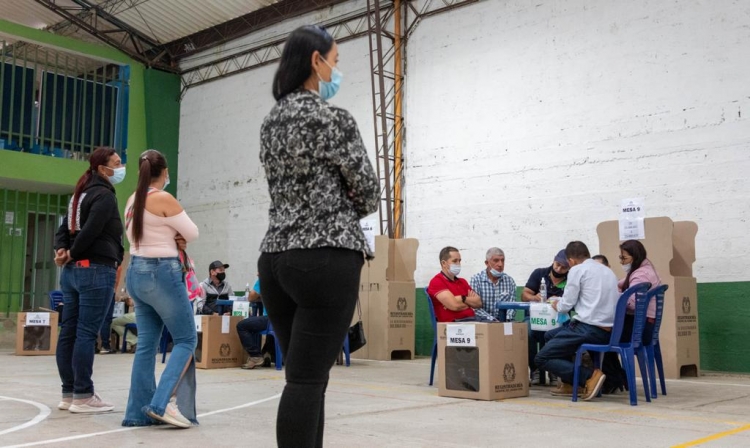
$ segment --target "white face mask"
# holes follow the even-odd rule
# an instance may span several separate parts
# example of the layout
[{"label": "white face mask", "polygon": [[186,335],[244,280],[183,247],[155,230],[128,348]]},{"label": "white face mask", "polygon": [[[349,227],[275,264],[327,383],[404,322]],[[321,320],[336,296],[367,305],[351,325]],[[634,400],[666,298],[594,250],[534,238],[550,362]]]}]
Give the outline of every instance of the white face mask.
[{"label": "white face mask", "polygon": [[461,271],[461,266],[457,264],[451,264],[449,267],[449,271],[455,276],[459,275]]},{"label": "white face mask", "polygon": [[631,269],[631,263],[627,263],[629,264],[625,264],[621,265],[625,273],[629,273]]}]

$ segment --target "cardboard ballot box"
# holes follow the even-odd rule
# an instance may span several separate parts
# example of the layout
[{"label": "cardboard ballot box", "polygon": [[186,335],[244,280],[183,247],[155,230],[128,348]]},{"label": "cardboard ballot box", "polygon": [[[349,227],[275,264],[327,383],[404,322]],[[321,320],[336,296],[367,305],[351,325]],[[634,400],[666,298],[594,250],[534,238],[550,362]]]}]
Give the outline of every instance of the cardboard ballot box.
[{"label": "cardboard ballot box", "polygon": [[27,356],[42,355],[55,355],[58,338],[58,323],[59,315],[55,312],[22,312],[17,315],[16,353],[14,354]]},{"label": "cardboard ballot box", "polygon": [[[414,272],[416,268],[416,252],[419,242],[415,239],[390,239],[385,236],[375,236],[375,259],[365,263],[361,272],[359,298],[361,305],[363,325],[367,344],[352,354],[353,358],[382,360],[403,359],[414,359],[415,331],[416,289],[414,279]],[[356,323],[360,316],[355,311],[352,324]]]},{"label": "cardboard ballot box", "polygon": [[198,341],[195,354],[196,368],[208,369],[238,367],[242,365],[245,357],[245,353],[236,330],[236,325],[244,318],[240,316],[196,315],[195,318]]},{"label": "cardboard ballot box", "polygon": [[438,376],[438,396],[476,399],[481,400],[495,400],[529,396],[528,343],[527,323],[518,322],[496,323],[466,323],[438,323]]}]

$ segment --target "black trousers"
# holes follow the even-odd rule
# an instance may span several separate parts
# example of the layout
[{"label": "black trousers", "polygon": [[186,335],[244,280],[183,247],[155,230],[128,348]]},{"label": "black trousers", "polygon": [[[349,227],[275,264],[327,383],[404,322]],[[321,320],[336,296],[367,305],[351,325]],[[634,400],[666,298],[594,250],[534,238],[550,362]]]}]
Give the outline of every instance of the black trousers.
[{"label": "black trousers", "polygon": [[261,253],[258,265],[263,300],[284,356],[286,384],[279,403],[276,430],[278,447],[323,447],[325,394],[331,369],[341,349],[357,303],[361,268],[364,262],[363,254],[352,250],[333,248],[313,249],[298,249],[277,253]]}]

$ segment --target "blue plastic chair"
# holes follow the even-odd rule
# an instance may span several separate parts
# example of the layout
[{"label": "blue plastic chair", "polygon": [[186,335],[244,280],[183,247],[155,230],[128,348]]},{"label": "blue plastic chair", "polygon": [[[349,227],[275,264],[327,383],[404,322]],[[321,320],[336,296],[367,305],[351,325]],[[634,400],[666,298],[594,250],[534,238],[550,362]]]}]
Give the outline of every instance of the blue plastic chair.
[{"label": "blue plastic chair", "polygon": [[[650,402],[650,396],[646,363],[646,351],[642,344],[642,336],[646,320],[646,310],[648,305],[647,292],[650,287],[650,283],[643,283],[632,286],[624,291],[618,300],[609,344],[582,344],[576,352],[574,368],[573,392],[572,401],[576,402],[578,398],[578,387],[582,355],[584,351],[599,352],[599,357],[594,357],[594,362],[597,369],[601,365],[603,354],[607,352],[619,353],[627,378],[630,396],[630,405],[637,406],[637,393],[635,383],[635,359],[637,355],[646,398]],[[620,342],[623,329],[627,303],[629,297],[634,294],[636,298],[635,314],[632,337],[630,342],[624,343]]]},{"label": "blue plastic chair", "polygon": [[[127,323],[129,324],[125,324],[123,334],[122,340],[121,353],[126,353],[127,351],[127,347],[126,338],[129,331],[135,333],[133,334],[137,334],[137,325],[134,323]],[[164,358],[163,361],[164,363]]]},{"label": "blue plastic chair", "polygon": [[50,309],[52,310],[56,310],[59,305],[63,303],[63,295],[62,291],[58,290],[53,290],[48,292],[50,303]]},{"label": "blue plastic chair", "polygon": [[434,373],[436,362],[438,350],[437,327],[437,322],[433,303],[427,287],[425,287],[425,293],[427,298],[428,306],[430,313],[434,336],[433,346],[431,360],[431,370],[429,384],[431,386],[433,385],[434,377]]},{"label": "blue plastic chair", "polygon": [[669,285],[662,285],[648,292],[648,297],[649,303],[653,296],[656,301],[656,313],[652,339],[650,344],[645,346],[648,363],[649,378],[651,389],[651,397],[655,399],[658,397],[656,382],[656,369],[658,369],[660,383],[662,395],[667,395],[665,381],[663,364],[659,341],[659,334],[663,313],[665,293]]},{"label": "blue plastic chair", "polygon": [[282,353],[278,339],[275,334],[275,333],[271,322],[269,318],[267,329],[260,334],[265,335],[269,335],[274,337],[275,353],[275,366],[276,370],[281,370],[283,363],[283,358]]},{"label": "blue plastic chair", "polygon": [[160,341],[160,350],[162,354],[162,363],[165,363],[167,352],[168,343],[172,338],[165,324]]}]

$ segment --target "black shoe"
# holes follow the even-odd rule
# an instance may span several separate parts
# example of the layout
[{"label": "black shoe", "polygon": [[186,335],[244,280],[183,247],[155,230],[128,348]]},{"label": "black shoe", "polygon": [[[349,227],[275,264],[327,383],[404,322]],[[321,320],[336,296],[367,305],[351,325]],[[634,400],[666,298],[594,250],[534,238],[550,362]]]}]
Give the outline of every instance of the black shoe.
[{"label": "black shoe", "polygon": [[271,358],[269,354],[265,354],[264,357],[262,367],[271,367],[271,362],[272,364]]},{"label": "black shoe", "polygon": [[623,390],[623,386],[622,385],[614,384],[604,384],[601,390],[602,395],[603,394],[614,394],[618,392]]}]

